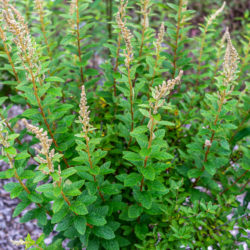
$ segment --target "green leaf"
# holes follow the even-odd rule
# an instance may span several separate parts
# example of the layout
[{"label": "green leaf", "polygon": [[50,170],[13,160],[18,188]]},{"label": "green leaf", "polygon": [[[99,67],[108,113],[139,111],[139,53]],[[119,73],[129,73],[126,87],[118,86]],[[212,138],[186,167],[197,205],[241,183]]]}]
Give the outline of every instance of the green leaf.
[{"label": "green leaf", "polygon": [[71,228],[72,222],[72,217],[68,216],[67,216],[57,224],[56,231],[63,232],[61,231],[65,231],[69,229],[69,231],[72,227]]},{"label": "green leaf", "polygon": [[149,118],[150,117],[149,113],[150,112],[144,109],[139,109],[139,111],[143,114],[141,115],[145,115],[144,116]]},{"label": "green leaf", "polygon": [[68,168],[62,171],[61,176],[61,177],[66,178],[76,173],[77,171],[77,170],[71,167],[72,168]]},{"label": "green leaf", "polygon": [[8,184],[4,185],[4,189],[8,192],[10,192],[10,195],[11,199],[15,198],[23,191],[24,191],[23,187],[18,183],[6,183]]},{"label": "green leaf", "polygon": [[65,191],[64,190],[65,195],[70,196],[77,196],[81,194],[81,191],[79,189],[75,188],[76,189],[72,189]]},{"label": "green leaf", "polygon": [[59,222],[62,221],[63,218],[68,214],[69,210],[67,206],[64,206],[52,216],[51,223],[54,224]]},{"label": "green leaf", "polygon": [[9,169],[5,171],[1,171],[0,174],[0,179],[8,179],[14,176],[14,174],[15,170],[13,169]]},{"label": "green leaf", "polygon": [[95,194],[97,190],[97,186],[96,182],[88,182],[84,185],[86,185],[88,192],[90,195],[94,195]]},{"label": "green leaf", "polygon": [[25,239],[26,244],[25,242],[25,248],[27,249],[31,247],[35,244],[35,242],[31,237],[29,233]]},{"label": "green leaf", "polygon": [[135,136],[139,134],[143,134],[149,130],[146,125],[137,127],[131,132],[130,133],[131,136]]},{"label": "green leaf", "polygon": [[233,142],[234,144],[239,141],[245,137],[249,136],[250,134],[250,127],[246,127],[248,128],[245,128],[241,130],[237,133],[236,134],[234,138],[233,137]]},{"label": "green leaf", "polygon": [[215,166],[214,162],[210,161],[206,161],[204,165],[205,165],[205,170],[210,174],[213,176],[216,172],[216,164]]},{"label": "green leaf", "polygon": [[26,207],[30,205],[31,202],[29,201],[23,201],[19,203],[16,207],[14,211],[12,216],[15,217],[19,215]]},{"label": "green leaf", "polygon": [[21,179],[33,179],[35,175],[35,172],[31,170],[25,170],[19,175]]},{"label": "green leaf", "polygon": [[52,77],[47,77],[46,80],[48,82],[64,82],[64,79],[61,78],[56,76],[50,76]]},{"label": "green leaf", "polygon": [[201,176],[203,172],[204,171],[202,171],[199,169],[192,169],[188,171],[188,177],[191,178],[197,178]]},{"label": "green leaf", "polygon": [[144,207],[148,209],[150,209],[152,205],[152,198],[150,194],[146,191],[140,192],[141,196],[139,197],[139,201],[142,205]]},{"label": "green leaf", "polygon": [[124,154],[123,158],[129,161],[141,161],[142,159],[142,157],[137,153],[132,152],[128,151],[124,151],[123,154]]},{"label": "green leaf", "polygon": [[0,107],[4,102],[4,101],[8,99],[8,97],[0,97]]},{"label": "green leaf", "polygon": [[19,160],[24,159],[31,157],[29,153],[26,152],[28,151],[22,151],[20,154],[19,152],[15,158],[15,160]]},{"label": "green leaf", "polygon": [[28,193],[28,197],[32,202],[36,203],[40,203],[44,201],[43,200],[40,194],[34,193],[30,193],[29,195]]},{"label": "green leaf", "polygon": [[106,185],[102,185],[101,188],[102,191],[107,194],[110,195],[118,194],[120,191],[117,187],[117,184],[104,184]]},{"label": "green leaf", "polygon": [[45,173],[39,172],[34,173],[36,174],[35,178],[33,179],[33,183],[37,183],[43,180],[48,176],[44,174]]},{"label": "green leaf", "polygon": [[88,214],[88,211],[86,206],[82,201],[76,200],[78,201],[73,202],[70,207],[70,209],[74,212],[79,215],[84,215]]},{"label": "green leaf", "polygon": [[38,213],[36,217],[38,221],[38,223],[42,225],[46,225],[47,223],[47,218],[46,214],[45,209],[41,208],[39,208]]},{"label": "green leaf", "polygon": [[53,188],[53,184],[44,184],[42,185],[37,187],[36,190],[38,192],[51,192],[52,191],[54,187]]},{"label": "green leaf", "polygon": [[220,141],[221,147],[226,150],[230,150],[230,146],[228,142],[224,139]]},{"label": "green leaf", "polygon": [[137,223],[135,226],[135,235],[141,240],[145,239],[146,236],[148,232],[148,226],[144,224],[140,223]]},{"label": "green leaf", "polygon": [[153,181],[155,178],[155,172],[153,168],[149,166],[145,166],[147,167],[142,168],[141,173],[142,171],[142,174],[145,178],[146,179]]},{"label": "green leaf", "polygon": [[94,69],[88,68],[84,73],[89,76],[95,76],[99,74],[98,70]]},{"label": "green leaf", "polygon": [[81,194],[81,191],[79,190],[83,185],[85,181],[83,180],[79,180],[81,181],[76,181],[72,183],[68,184],[66,181],[63,188],[63,190],[66,196],[77,196]]},{"label": "green leaf", "polygon": [[62,89],[59,87],[50,87],[47,92],[47,93],[51,95],[56,96],[62,97]]},{"label": "green leaf", "polygon": [[62,207],[64,203],[64,199],[60,197],[61,198],[56,199],[53,203],[52,209],[54,213],[57,213]]},{"label": "green leaf", "polygon": [[22,115],[23,116],[29,118],[33,116],[34,115],[39,114],[39,110],[37,109],[28,109],[24,111]]},{"label": "green leaf", "polygon": [[179,6],[175,4],[169,3],[167,3],[168,6],[177,12],[178,12],[179,8]]},{"label": "green leaf", "polygon": [[74,225],[77,231],[82,235],[84,235],[86,230],[86,218],[81,216],[76,216],[74,219]]},{"label": "green leaf", "polygon": [[113,240],[102,240],[101,243],[103,247],[107,250],[118,250],[120,249],[118,241],[115,239],[111,239]]},{"label": "green leaf", "polygon": [[95,227],[93,230],[94,234],[99,237],[108,240],[115,238],[115,235],[113,231],[110,226],[104,225],[106,226],[99,227]]},{"label": "green leaf", "polygon": [[171,126],[175,126],[175,123],[167,121],[159,121],[158,124],[160,125]]},{"label": "green leaf", "polygon": [[129,218],[138,218],[142,212],[143,209],[137,205],[131,205],[130,207],[129,205],[128,214]]},{"label": "green leaf", "polygon": [[4,148],[4,151],[9,154],[12,155],[14,155],[14,157],[17,153],[15,148],[13,147],[7,147],[9,148]]},{"label": "green leaf", "polygon": [[139,183],[142,179],[142,176],[136,173],[132,173],[128,175],[124,181],[124,186],[127,187],[138,185],[138,181]]},{"label": "green leaf", "polygon": [[166,152],[159,152],[157,153],[151,154],[151,157],[155,158],[155,159],[164,161],[165,160],[170,160],[174,158],[174,156]]},{"label": "green leaf", "polygon": [[157,180],[155,180],[153,181],[149,183],[148,182],[148,186],[150,186],[151,190],[159,192],[162,194],[165,194],[169,192],[169,190],[165,187],[163,183]]},{"label": "green leaf", "polygon": [[92,214],[87,215],[87,219],[88,223],[94,226],[102,226],[106,224],[107,222],[104,217],[101,216],[95,213],[90,213]]},{"label": "green leaf", "polygon": [[8,139],[12,141],[13,141],[20,136],[18,135],[20,134],[10,134],[9,136],[8,134]]}]

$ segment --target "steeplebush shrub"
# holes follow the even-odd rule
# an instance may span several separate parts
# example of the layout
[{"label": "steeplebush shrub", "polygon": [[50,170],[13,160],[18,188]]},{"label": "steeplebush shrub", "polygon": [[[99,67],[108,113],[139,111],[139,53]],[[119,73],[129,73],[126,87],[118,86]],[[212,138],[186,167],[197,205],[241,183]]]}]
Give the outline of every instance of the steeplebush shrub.
[{"label": "steeplebush shrub", "polygon": [[[2,148],[1,160],[9,164],[9,169],[0,173],[0,179],[16,179],[3,187],[14,198],[21,200],[12,216],[21,216],[20,222],[34,221],[44,232],[39,239],[32,239],[30,235],[12,243],[34,249],[95,249],[208,249],[243,249],[243,244],[250,244],[247,237],[248,219],[250,153],[249,148],[249,67],[249,28],[237,41],[224,24],[223,14],[227,9],[225,2],[215,10],[197,28],[190,23],[196,12],[189,9],[188,1],[180,0],[175,3],[154,0],[126,1],[57,0],[53,1],[15,1],[1,0],[1,41],[1,84],[8,89],[7,95],[0,97],[1,108],[0,141]],[[22,108],[22,113],[11,118],[7,115],[14,104]],[[44,239],[53,235],[53,240],[49,246],[44,243]],[[244,194],[243,201],[239,202],[239,196]]]}]

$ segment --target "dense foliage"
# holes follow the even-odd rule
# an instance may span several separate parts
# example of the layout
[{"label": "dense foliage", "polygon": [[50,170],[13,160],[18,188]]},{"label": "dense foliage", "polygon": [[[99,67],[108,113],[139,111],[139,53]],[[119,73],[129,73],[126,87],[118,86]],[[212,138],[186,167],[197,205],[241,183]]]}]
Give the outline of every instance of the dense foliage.
[{"label": "dense foliage", "polygon": [[[189,8],[187,0],[181,0],[171,3],[157,0],[125,1],[75,0],[68,2],[61,0],[12,1],[1,0],[0,48],[1,82],[5,96],[0,97],[1,110],[0,142],[3,147],[1,159],[10,165],[10,169],[0,172],[0,178],[17,178],[4,186],[12,198],[18,197],[20,201],[12,216],[19,216],[24,209],[35,203],[19,220],[23,223],[33,219],[44,232],[39,239],[26,238],[14,243],[34,249],[95,249],[207,249],[210,245],[214,249],[243,249],[243,243],[250,243],[247,237],[249,190],[248,184],[250,160],[249,141],[250,128],[249,123],[249,22],[248,12],[239,20],[242,29],[231,33],[225,26],[223,15],[229,8],[224,3],[209,14],[198,27],[191,22],[197,13]],[[11,118],[7,115],[14,105],[19,105],[24,112]],[[53,242],[47,247],[44,239],[53,233]],[[243,194],[243,203],[238,199]]]}]

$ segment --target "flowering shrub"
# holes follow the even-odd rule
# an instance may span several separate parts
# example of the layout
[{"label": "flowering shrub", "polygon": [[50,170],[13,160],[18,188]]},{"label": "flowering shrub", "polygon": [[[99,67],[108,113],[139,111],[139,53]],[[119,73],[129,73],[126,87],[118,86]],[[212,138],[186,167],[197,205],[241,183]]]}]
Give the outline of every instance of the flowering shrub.
[{"label": "flowering shrub", "polygon": [[[189,23],[195,13],[187,7],[187,1],[181,0],[176,4],[150,0],[132,1],[110,1],[72,0],[69,5],[63,1],[34,1],[34,6],[25,6],[20,1],[15,8],[12,1],[1,0],[1,79],[3,86],[10,86],[10,95],[0,98],[1,106],[0,141],[3,149],[1,159],[9,164],[9,169],[0,173],[1,178],[16,178],[17,182],[10,182],[4,186],[12,198],[18,197],[20,201],[12,216],[17,216],[34,202],[36,208],[31,208],[20,218],[21,223],[34,219],[44,232],[38,240],[29,237],[12,243],[34,249],[62,249],[65,244],[71,249],[171,249],[204,249],[210,246],[217,249],[243,249],[242,243],[250,243],[247,237],[249,192],[248,185],[250,160],[249,147],[249,87],[247,67],[249,60],[249,34],[245,33],[240,45],[231,40],[229,29],[220,29],[225,3],[210,15],[199,28],[200,33],[194,37],[190,35],[194,27]],[[23,113],[10,119],[7,114],[13,104],[22,106]],[[53,233],[53,243],[46,247],[44,239]],[[245,192],[244,200],[241,204],[237,197]],[[105,16],[105,3],[108,11]]]}]

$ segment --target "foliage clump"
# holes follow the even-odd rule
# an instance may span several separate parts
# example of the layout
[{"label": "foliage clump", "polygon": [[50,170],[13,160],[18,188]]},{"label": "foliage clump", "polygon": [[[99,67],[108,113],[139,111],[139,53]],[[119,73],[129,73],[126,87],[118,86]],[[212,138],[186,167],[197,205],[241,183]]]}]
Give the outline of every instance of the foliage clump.
[{"label": "foliage clump", "polygon": [[[201,249],[210,247],[224,249],[243,249],[242,243],[250,244],[247,237],[248,217],[250,152],[249,147],[249,74],[247,67],[249,60],[249,28],[239,42],[232,40],[228,28],[219,28],[226,8],[225,2],[201,24],[197,36],[191,36],[193,27],[190,22],[196,13],[188,7],[188,1],[181,0],[176,4],[150,0],[132,1],[109,1],[72,0],[69,4],[62,0],[52,1],[36,1],[31,6],[21,2],[14,6],[13,1],[1,0],[1,83],[9,88],[9,95],[0,97],[1,110],[0,141],[2,148],[1,159],[10,165],[9,169],[0,173],[0,178],[16,178],[17,182],[10,182],[4,186],[12,198],[18,197],[20,201],[12,216],[17,216],[34,202],[36,208],[31,208],[21,217],[20,222],[35,220],[44,233],[36,240],[29,236],[12,243],[34,249],[62,249],[66,246],[71,249],[180,249]],[[21,105],[23,113],[12,118],[7,117],[12,105]],[[50,245],[44,244],[44,239],[53,233],[54,237]],[[237,197],[244,194],[244,200],[241,204]],[[232,235],[231,230],[238,230]]]}]

